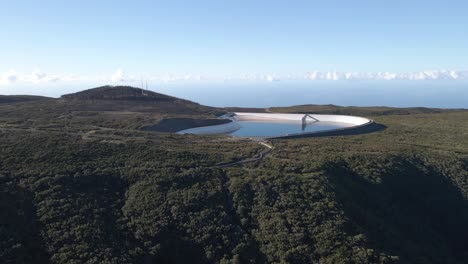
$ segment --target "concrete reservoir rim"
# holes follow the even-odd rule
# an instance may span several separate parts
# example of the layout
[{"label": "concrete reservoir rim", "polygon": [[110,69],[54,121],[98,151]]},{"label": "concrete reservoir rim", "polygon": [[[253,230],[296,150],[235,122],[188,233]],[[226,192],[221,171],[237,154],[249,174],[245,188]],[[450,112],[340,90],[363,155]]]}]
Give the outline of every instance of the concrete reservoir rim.
[{"label": "concrete reservoir rim", "polygon": [[[229,113],[222,116],[219,118],[226,119],[230,119],[232,122],[220,125],[197,127],[178,131],[177,134],[201,134],[205,135],[216,134],[229,134],[241,128],[238,121],[275,121],[279,122],[284,121],[305,121],[309,123],[312,122],[334,122],[351,124],[347,127],[313,132],[309,132],[290,134],[291,136],[303,134],[320,133],[328,131],[333,131],[350,129],[367,125],[373,123],[373,121],[369,119],[355,116],[339,115],[309,114],[296,114],[274,113],[263,113],[241,112],[237,112],[233,113]],[[278,137],[290,136],[288,135],[279,135]]]}]

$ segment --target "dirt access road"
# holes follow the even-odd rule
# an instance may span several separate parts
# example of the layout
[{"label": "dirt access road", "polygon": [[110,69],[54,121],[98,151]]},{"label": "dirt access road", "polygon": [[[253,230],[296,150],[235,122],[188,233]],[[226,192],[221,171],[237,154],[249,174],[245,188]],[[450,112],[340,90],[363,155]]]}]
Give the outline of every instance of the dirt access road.
[{"label": "dirt access road", "polygon": [[259,144],[267,148],[266,150],[260,152],[254,156],[253,157],[237,161],[225,163],[218,164],[212,167],[218,168],[229,167],[257,161],[262,159],[268,155],[274,148],[273,146],[265,142],[260,141]]}]

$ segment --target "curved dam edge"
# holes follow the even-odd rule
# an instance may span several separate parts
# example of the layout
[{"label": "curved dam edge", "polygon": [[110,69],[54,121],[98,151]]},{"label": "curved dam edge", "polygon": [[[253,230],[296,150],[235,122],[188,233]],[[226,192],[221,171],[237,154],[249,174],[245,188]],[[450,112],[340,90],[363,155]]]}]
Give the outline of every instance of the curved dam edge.
[{"label": "curved dam edge", "polygon": [[321,122],[337,122],[350,124],[350,126],[341,128],[321,131],[297,133],[270,137],[247,137],[245,138],[281,139],[296,138],[311,137],[338,136],[364,134],[374,132],[385,129],[386,127],[382,125],[376,124],[373,120],[361,117],[354,116],[338,115],[308,114],[292,114],[270,113],[259,113],[238,112],[225,114],[220,118],[232,120],[231,122],[224,124],[211,126],[197,127],[178,131],[177,134],[202,134],[206,135],[223,134],[229,134],[241,128],[237,121],[288,121]]},{"label": "curved dam edge", "polygon": [[371,121],[367,123],[362,125],[338,129],[324,131],[312,132],[301,133],[282,136],[274,137],[265,137],[265,139],[294,139],[303,138],[322,137],[345,136],[367,134],[384,130],[387,128],[385,125],[380,124],[373,122],[375,121]]},{"label": "curved dam edge", "polygon": [[327,122],[332,122],[347,123],[356,126],[365,124],[373,120],[371,120],[366,118],[354,116],[342,115],[314,114],[294,114],[272,113],[258,113],[240,112],[236,112],[232,119],[242,121],[244,120],[247,121],[302,121],[304,117],[307,117],[306,121],[309,123],[310,121],[314,122],[318,121]]},{"label": "curved dam edge", "polygon": [[202,134],[207,135],[226,134],[231,133],[241,128],[241,127],[234,118],[230,115],[224,115],[219,118],[224,119],[228,119],[232,121],[230,122],[225,124],[209,126],[197,127],[192,128],[183,130],[176,132],[178,134]]}]

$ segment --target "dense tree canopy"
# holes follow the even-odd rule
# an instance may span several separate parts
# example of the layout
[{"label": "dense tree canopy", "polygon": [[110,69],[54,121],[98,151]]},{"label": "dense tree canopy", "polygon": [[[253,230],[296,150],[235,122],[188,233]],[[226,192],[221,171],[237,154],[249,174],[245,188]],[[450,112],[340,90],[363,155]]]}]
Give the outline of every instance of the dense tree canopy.
[{"label": "dense tree canopy", "polygon": [[[240,166],[217,168],[216,164],[251,157],[264,148],[255,142],[224,137],[180,136],[174,134],[136,130],[168,113],[151,116],[138,112],[125,115],[118,111],[112,114],[92,110],[66,111],[61,102],[45,105],[42,101],[0,106],[0,257],[1,263],[466,263],[468,259],[468,144],[468,111],[439,111],[400,114],[398,109],[369,117],[387,126],[386,130],[376,133],[349,137],[317,138],[271,141],[276,148],[264,159]],[[32,111],[41,105],[44,112]],[[171,116],[187,118],[185,113]]]}]

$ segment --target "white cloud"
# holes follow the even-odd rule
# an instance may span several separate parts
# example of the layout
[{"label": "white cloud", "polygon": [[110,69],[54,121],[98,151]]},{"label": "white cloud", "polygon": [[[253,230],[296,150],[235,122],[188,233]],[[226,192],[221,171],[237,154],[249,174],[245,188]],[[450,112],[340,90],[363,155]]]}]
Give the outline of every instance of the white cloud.
[{"label": "white cloud", "polygon": [[[401,80],[414,81],[437,80],[468,80],[468,71],[444,70],[428,70],[430,71],[410,72],[350,72],[328,71],[313,71],[309,72],[304,75],[298,74],[287,74],[283,75],[275,74],[264,74],[254,73],[237,76],[214,76],[208,77],[189,73],[177,75],[172,74],[150,75],[145,76],[142,80],[154,83],[186,82],[215,81],[244,81],[267,82],[277,82],[281,80],[308,80],[313,81],[317,80],[321,81],[358,80],[371,80],[386,81]],[[112,74],[98,75],[58,74],[54,73],[50,74],[37,69],[29,73],[19,73],[14,70],[7,71],[0,74],[0,85],[25,84],[40,84],[44,85],[52,83],[67,83],[74,84],[85,83],[89,85],[101,85],[107,83],[140,83],[140,78],[125,73],[123,69],[118,69]]]},{"label": "white cloud", "polygon": [[10,84],[15,82],[18,81],[19,78],[18,73],[14,70],[10,70],[2,74],[0,74],[0,84]]},{"label": "white cloud", "polygon": [[54,75],[50,75],[43,72],[39,69],[35,69],[30,76],[26,76],[22,79],[24,80],[35,84],[44,83],[56,82],[62,79],[61,78],[59,75],[52,74]]},{"label": "white cloud", "polygon": [[272,75],[268,74],[264,76],[264,79],[269,82],[275,82],[280,81],[280,78],[274,75]]},{"label": "white cloud", "polygon": [[30,73],[19,73],[14,70],[10,70],[6,72],[0,74],[0,85],[7,85],[15,83],[22,84],[45,84],[59,82],[80,82],[88,80],[91,81],[95,81],[98,79],[94,77],[89,77],[70,74],[63,75],[57,74],[50,74],[43,72],[38,68]]},{"label": "white cloud", "polygon": [[334,81],[342,79],[345,77],[345,73],[333,72],[328,72],[326,75],[326,80],[332,80]]},{"label": "white cloud", "polygon": [[316,80],[321,78],[320,73],[321,75],[321,73],[317,71],[312,71],[314,72],[310,72],[306,74],[305,78],[311,80]]},{"label": "white cloud", "polygon": [[[253,73],[251,74],[246,74],[235,77],[230,76],[228,77],[224,77],[225,82],[226,81],[231,81],[229,80],[236,81],[259,81],[274,82],[278,82],[282,79],[280,75],[274,74],[263,74]],[[286,79],[290,80],[295,79],[295,76],[289,74],[285,76],[285,80]]]},{"label": "white cloud", "polygon": [[396,73],[385,72],[382,76],[383,80],[395,80],[397,78],[397,74]]},{"label": "white cloud", "polygon": [[47,74],[44,73],[39,70],[34,70],[36,71],[33,71],[32,75],[32,79],[34,80],[41,81],[39,80],[43,79],[47,77]]},{"label": "white cloud", "polygon": [[305,79],[312,80],[334,80],[332,81],[341,80],[384,80],[388,81],[393,80],[409,80],[413,81],[432,80],[459,80],[468,79],[468,75],[467,72],[449,70],[435,70],[431,71],[411,72],[398,73],[386,72],[323,72],[315,71],[309,72],[305,75]]},{"label": "white cloud", "polygon": [[119,68],[110,78],[113,83],[120,83],[133,82],[137,79],[133,76],[127,76],[122,69]]}]

